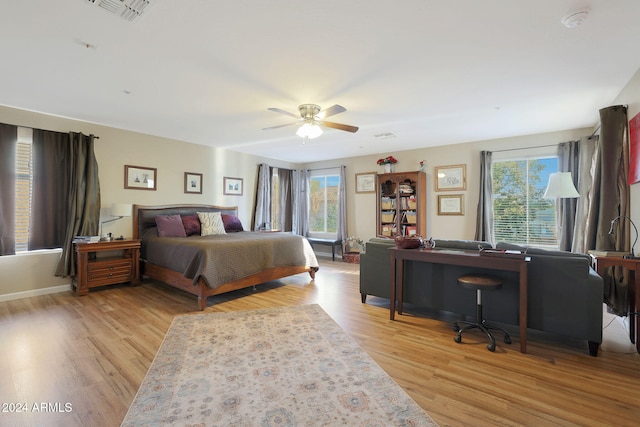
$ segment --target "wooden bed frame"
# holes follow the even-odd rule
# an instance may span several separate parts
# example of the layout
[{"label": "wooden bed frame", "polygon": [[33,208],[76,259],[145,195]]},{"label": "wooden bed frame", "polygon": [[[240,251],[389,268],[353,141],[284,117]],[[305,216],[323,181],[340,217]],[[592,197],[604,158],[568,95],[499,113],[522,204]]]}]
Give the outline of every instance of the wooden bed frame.
[{"label": "wooden bed frame", "polygon": [[[201,277],[194,286],[193,280],[185,277],[181,273],[141,260],[140,271],[141,280],[143,275],[180,289],[198,297],[198,306],[201,311],[206,308],[207,297],[253,286],[270,281],[301,273],[308,272],[313,280],[318,267],[306,268],[302,266],[286,266],[271,268],[252,275],[223,284],[214,289],[210,288]],[[133,238],[138,240],[142,231],[146,229],[156,215],[175,214],[185,215],[200,212],[219,212],[227,214],[237,215],[237,207],[223,207],[212,205],[161,205],[155,206],[133,205]]]}]

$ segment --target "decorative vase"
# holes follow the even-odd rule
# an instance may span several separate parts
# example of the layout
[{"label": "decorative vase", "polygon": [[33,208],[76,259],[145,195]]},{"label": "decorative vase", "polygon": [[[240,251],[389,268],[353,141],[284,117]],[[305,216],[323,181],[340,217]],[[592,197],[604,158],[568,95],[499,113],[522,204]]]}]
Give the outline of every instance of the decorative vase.
[{"label": "decorative vase", "polygon": [[385,173],[389,173],[393,172],[393,164],[391,163],[385,163],[384,166],[384,171]]}]

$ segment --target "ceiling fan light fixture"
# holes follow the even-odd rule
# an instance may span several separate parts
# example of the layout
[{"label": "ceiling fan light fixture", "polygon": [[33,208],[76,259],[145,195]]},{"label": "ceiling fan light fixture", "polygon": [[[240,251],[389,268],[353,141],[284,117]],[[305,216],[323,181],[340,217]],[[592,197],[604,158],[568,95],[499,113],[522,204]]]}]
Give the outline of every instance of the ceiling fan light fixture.
[{"label": "ceiling fan light fixture", "polygon": [[319,137],[323,132],[321,127],[314,123],[310,123],[306,122],[297,130],[296,134],[301,137],[307,139],[313,139]]}]

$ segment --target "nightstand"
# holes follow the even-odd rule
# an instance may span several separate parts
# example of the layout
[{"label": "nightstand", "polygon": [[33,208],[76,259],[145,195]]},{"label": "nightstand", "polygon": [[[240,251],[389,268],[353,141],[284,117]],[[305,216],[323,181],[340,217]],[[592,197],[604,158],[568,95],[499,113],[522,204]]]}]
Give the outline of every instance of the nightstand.
[{"label": "nightstand", "polygon": [[136,286],[140,281],[139,267],[140,247],[140,240],[135,240],[117,240],[75,244],[76,264],[76,275],[72,281],[72,285],[77,295],[86,295],[90,288],[128,282]]}]

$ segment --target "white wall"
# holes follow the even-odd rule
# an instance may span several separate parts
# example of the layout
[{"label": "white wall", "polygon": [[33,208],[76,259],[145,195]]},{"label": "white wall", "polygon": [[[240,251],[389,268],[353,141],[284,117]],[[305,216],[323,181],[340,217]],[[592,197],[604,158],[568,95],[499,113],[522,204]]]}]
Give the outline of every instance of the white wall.
[{"label": "white wall", "polygon": [[[226,206],[238,206],[239,217],[246,228],[250,228],[254,204],[257,167],[263,161],[273,166],[293,168],[294,164],[163,138],[52,116],[0,106],[0,122],[62,132],[75,131],[99,136],[95,146],[95,152],[98,162],[101,191],[101,200],[103,219],[111,219],[108,213],[112,202],[151,205],[182,203],[211,204]],[[70,279],[55,277],[54,272],[59,255],[58,251],[53,253],[33,253],[21,255],[0,257],[0,297],[12,294],[70,284]],[[157,191],[124,189],[124,165],[142,166],[157,168]],[[103,232],[111,232],[116,236],[132,237],[132,217],[125,218],[105,224]],[[203,173],[203,194],[184,194],[184,172]],[[223,196],[223,180],[224,176],[243,178],[243,196]]]}]

